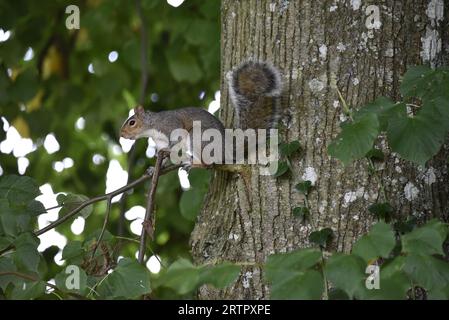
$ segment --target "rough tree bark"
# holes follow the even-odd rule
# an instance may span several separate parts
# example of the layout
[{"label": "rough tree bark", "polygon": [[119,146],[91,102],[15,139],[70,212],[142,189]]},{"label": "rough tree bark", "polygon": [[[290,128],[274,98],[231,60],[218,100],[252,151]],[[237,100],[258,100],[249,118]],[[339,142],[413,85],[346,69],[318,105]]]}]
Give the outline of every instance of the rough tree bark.
[{"label": "rough tree bark", "polygon": [[[361,160],[347,167],[328,155],[326,148],[339,131],[339,124],[344,117],[337,93],[337,87],[351,106],[357,108],[383,94],[398,100],[400,79],[408,66],[425,63],[433,66],[447,64],[449,47],[448,28],[449,5],[442,0],[333,1],[269,0],[222,0],[221,118],[230,128],[234,123],[234,112],[229,98],[225,75],[231,68],[247,57],[271,61],[282,70],[284,85],[283,104],[285,111],[281,127],[281,141],[300,140],[304,151],[293,159],[294,173],[288,177],[275,178],[258,175],[257,168],[252,168],[251,189],[249,202],[243,181],[238,175],[215,171],[205,203],[191,238],[193,257],[199,263],[221,260],[263,263],[268,255],[309,246],[308,237],[313,228],[311,224],[301,224],[292,214],[292,209],[304,203],[302,197],[293,187],[302,180],[316,180],[314,190],[310,196],[311,218],[314,228],[331,227],[336,235],[331,249],[346,252],[350,250],[353,242],[369,229],[374,220],[366,207],[382,199],[378,181],[369,174],[367,160]],[[388,199],[396,209],[396,217],[417,216],[424,219],[437,216],[447,220],[449,211],[448,196],[449,192],[447,162],[449,151],[447,146],[424,168],[417,168],[389,153],[385,141],[378,142],[388,154],[385,163],[377,165],[376,170],[385,188]],[[269,298],[269,287],[265,284],[261,270],[256,267],[247,267],[235,285],[224,290],[202,287],[199,294],[201,299],[260,299]],[[370,19],[378,8],[380,18],[378,22]]]}]

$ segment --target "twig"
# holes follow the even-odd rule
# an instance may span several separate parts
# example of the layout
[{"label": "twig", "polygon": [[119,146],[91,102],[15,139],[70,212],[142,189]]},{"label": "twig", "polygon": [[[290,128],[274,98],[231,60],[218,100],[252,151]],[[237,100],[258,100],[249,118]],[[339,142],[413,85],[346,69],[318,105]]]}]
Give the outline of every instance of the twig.
[{"label": "twig", "polygon": [[101,232],[93,250],[91,258],[93,259],[95,255],[96,251],[102,240],[106,229],[107,223],[108,223],[111,209],[112,196],[107,199],[107,207],[104,221]]},{"label": "twig", "polygon": [[159,151],[156,158],[156,163],[150,188],[148,194],[147,204],[146,209],[145,217],[143,223],[141,234],[139,251],[138,260],[140,264],[144,264],[144,259],[146,244],[146,234],[149,233],[150,237],[153,238],[154,225],[151,221],[152,219],[152,215],[154,207],[154,198],[160,174],[160,170],[163,158],[164,158],[164,151]]}]

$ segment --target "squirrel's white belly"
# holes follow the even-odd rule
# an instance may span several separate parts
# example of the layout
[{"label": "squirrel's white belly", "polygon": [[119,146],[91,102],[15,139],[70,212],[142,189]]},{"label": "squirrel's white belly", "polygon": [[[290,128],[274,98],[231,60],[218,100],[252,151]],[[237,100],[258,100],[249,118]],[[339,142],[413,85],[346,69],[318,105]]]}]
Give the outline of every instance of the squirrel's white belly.
[{"label": "squirrel's white belly", "polygon": [[143,132],[142,131],[141,137],[148,137],[152,139],[156,145],[156,150],[158,151],[164,148],[168,148],[170,144],[169,139],[166,135],[159,131],[155,129],[150,129]]}]

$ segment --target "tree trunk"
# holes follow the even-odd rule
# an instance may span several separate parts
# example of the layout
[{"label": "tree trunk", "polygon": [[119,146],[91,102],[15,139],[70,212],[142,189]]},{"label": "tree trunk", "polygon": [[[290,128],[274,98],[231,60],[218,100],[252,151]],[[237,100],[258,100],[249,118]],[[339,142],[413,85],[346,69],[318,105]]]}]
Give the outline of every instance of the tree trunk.
[{"label": "tree trunk", "polygon": [[[284,84],[283,105],[285,112],[280,128],[282,141],[300,140],[303,151],[292,159],[294,172],[289,176],[276,178],[258,175],[258,169],[253,166],[249,193],[245,191],[245,184],[239,175],[215,171],[205,203],[191,238],[192,252],[197,263],[226,260],[231,261],[263,263],[270,254],[310,246],[308,239],[310,232],[326,227],[332,228],[335,234],[331,249],[344,252],[350,251],[352,244],[373,224],[373,217],[367,210],[368,206],[385,199],[380,187],[382,182],[387,200],[395,207],[395,218],[413,216],[424,219],[437,216],[447,220],[449,187],[447,161],[449,152],[447,145],[424,169],[413,166],[389,151],[385,141],[381,137],[379,144],[387,154],[386,162],[376,165],[377,179],[369,173],[367,160],[360,160],[346,167],[327,154],[327,147],[339,132],[339,123],[345,118],[337,92],[338,88],[349,105],[356,109],[382,95],[398,100],[400,80],[407,66],[421,64],[440,65],[448,62],[448,20],[449,5],[442,0],[353,1],[222,0],[222,47],[221,118],[229,128],[234,125],[234,110],[229,98],[225,74],[244,59],[251,58],[270,61],[282,71]],[[264,280],[261,269],[247,266],[234,286],[221,290],[203,286],[199,294],[201,299],[269,299],[269,287]],[[309,197],[312,222],[304,224],[292,215],[292,209],[302,205],[304,199],[294,187],[299,181],[316,179],[315,186]],[[379,21],[372,20],[375,9],[379,9]]]}]

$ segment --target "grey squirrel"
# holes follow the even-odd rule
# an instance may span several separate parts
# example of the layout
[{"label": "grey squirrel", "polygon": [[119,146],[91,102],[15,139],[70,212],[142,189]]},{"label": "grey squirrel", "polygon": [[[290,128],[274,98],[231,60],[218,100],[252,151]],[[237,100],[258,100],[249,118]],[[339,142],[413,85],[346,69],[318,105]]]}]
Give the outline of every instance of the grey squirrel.
[{"label": "grey squirrel", "polygon": [[[231,71],[228,75],[229,91],[232,102],[237,112],[238,128],[243,129],[270,129],[276,125],[281,115],[280,98],[282,86],[280,72],[269,63],[250,60],[242,63]],[[123,138],[134,139],[145,137],[151,137],[156,144],[157,151],[171,147],[170,134],[176,129],[185,129],[192,138],[193,121],[201,121],[201,130],[203,131],[211,128],[219,130],[224,135],[224,126],[221,121],[204,109],[190,107],[173,110],[157,112],[145,111],[142,106],[136,106],[134,114],[125,121],[121,128],[120,134]],[[191,146],[193,141],[187,141]]]}]

